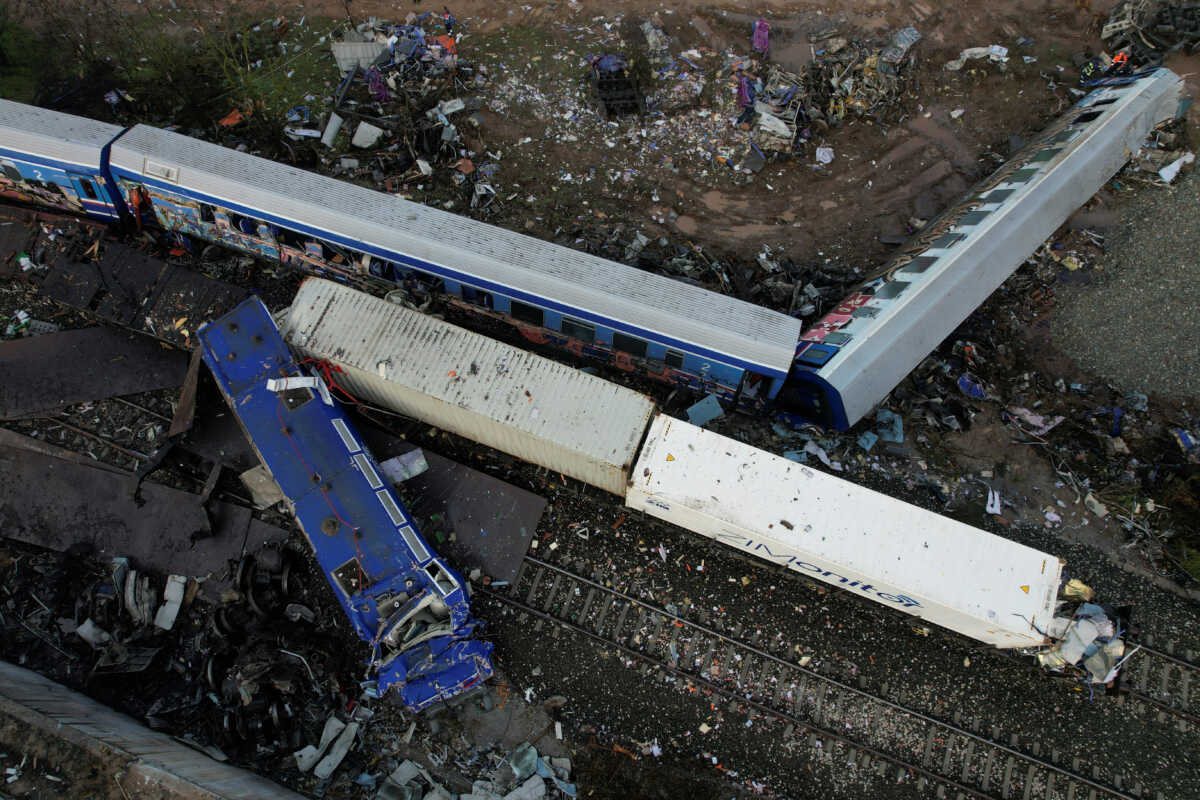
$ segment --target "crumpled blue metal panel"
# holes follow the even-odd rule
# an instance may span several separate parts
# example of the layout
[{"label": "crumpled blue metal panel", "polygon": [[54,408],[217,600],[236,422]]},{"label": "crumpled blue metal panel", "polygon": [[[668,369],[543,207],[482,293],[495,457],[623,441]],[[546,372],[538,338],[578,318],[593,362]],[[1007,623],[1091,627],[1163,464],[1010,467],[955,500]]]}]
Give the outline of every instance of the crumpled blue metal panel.
[{"label": "crumpled blue metal panel", "polygon": [[[491,675],[490,643],[468,639],[478,624],[471,616],[464,581],[428,547],[402,503],[393,492],[340,406],[317,387],[273,391],[267,388],[270,379],[310,378],[293,360],[264,304],[252,297],[222,317],[202,327],[198,333],[204,359],[260,457],[288,499],[298,523],[357,634],[372,646],[371,666],[378,671],[379,694],[396,684],[406,705],[414,711],[467,689]],[[417,607],[421,613],[397,621],[397,611]]]}]

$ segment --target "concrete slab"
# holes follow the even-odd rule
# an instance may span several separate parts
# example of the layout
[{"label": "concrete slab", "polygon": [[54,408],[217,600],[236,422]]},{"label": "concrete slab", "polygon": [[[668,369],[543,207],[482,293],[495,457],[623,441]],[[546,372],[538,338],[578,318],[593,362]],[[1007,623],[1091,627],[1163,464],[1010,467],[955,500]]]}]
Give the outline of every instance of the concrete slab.
[{"label": "concrete slab", "polygon": [[[514,580],[547,501],[542,497],[426,450],[424,454],[429,466],[427,471],[398,485],[398,491],[431,547],[446,557],[465,575],[476,568],[494,580]],[[357,429],[377,460],[381,461],[418,449],[410,442],[390,435],[367,422],[360,422]]]},{"label": "concrete slab", "polygon": [[142,506],[133,500],[133,476],[48,455],[38,443],[24,448],[21,441],[8,436],[0,447],[0,474],[5,475],[5,490],[0,498],[0,514],[4,535],[27,543],[58,550],[87,545],[98,559],[129,556],[137,567],[163,574],[213,577],[203,584],[202,592],[214,598],[227,586],[228,563],[270,541],[286,539],[288,532],[252,519],[248,508],[213,501],[209,503],[213,536],[192,541],[191,535],[205,530],[210,525],[198,496],[158,484],[143,483],[141,487]]},{"label": "concrete slab", "polygon": [[182,385],[187,369],[187,354],[164,349],[160,344],[131,333],[96,327],[48,334],[4,342],[0,348],[0,419],[10,419],[42,413],[77,403]]}]

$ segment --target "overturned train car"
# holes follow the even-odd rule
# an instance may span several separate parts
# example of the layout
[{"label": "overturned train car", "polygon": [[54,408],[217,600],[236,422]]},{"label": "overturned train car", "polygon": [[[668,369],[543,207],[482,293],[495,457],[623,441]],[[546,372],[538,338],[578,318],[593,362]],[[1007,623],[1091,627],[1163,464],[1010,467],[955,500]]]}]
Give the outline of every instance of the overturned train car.
[{"label": "overturned train car", "polygon": [[408,709],[418,711],[462,693],[491,676],[491,644],[472,638],[479,624],[471,615],[466,582],[430,549],[347,418],[319,378],[309,377],[293,360],[265,306],[256,298],[250,298],[222,317],[202,327],[198,333],[203,358],[262,461],[279,486],[355,632],[372,647],[369,662],[380,695],[394,686]]},{"label": "overturned train car", "polygon": [[[695,533],[998,648],[1038,647],[1051,641],[1043,632],[1054,617],[1063,563],[1055,557],[659,413],[643,395],[587,375],[569,376],[561,365],[327,280],[306,280],[280,326],[286,340],[304,357],[326,362],[344,387],[375,403],[462,434],[555,471],[572,475],[624,498],[625,504]],[[537,422],[542,416],[591,420],[591,433],[581,440],[579,431]],[[526,441],[530,430],[537,432],[538,446],[531,450]],[[470,412],[470,425],[459,425],[460,416]],[[600,452],[603,469],[591,468]],[[614,489],[613,470],[621,470]]]}]

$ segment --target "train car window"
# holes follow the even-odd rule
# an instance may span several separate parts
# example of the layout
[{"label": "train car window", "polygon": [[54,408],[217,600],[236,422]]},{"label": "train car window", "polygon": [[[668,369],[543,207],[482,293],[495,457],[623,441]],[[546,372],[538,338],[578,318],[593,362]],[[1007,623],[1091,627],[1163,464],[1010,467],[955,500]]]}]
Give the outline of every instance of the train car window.
[{"label": "train car window", "polygon": [[199,206],[200,218],[202,222],[209,223],[215,223],[215,214],[213,206],[205,203],[200,203]]},{"label": "train car window", "polygon": [[291,230],[281,227],[278,231],[278,241],[284,245],[296,249],[304,250],[304,240],[299,234]]},{"label": "train car window", "polygon": [[510,302],[510,312],[511,316],[519,321],[540,327],[544,326],[544,313],[542,309],[535,306],[530,305],[514,300]]},{"label": "train car window", "polygon": [[1091,104],[1091,108],[1108,105],[1116,102],[1117,97],[1110,97],[1103,99],[1099,100]]},{"label": "train car window", "polygon": [[3,171],[6,177],[11,180],[18,183],[26,181],[24,178],[12,163],[2,163],[0,167]]},{"label": "train car window", "polygon": [[[928,256],[921,256],[914,259],[908,264],[899,269],[898,272],[913,274],[920,274],[928,270],[933,264],[937,262],[937,258]],[[877,298],[879,293],[876,293]]]},{"label": "train car window", "polygon": [[665,361],[666,365],[672,368],[679,369],[683,368],[684,360],[684,353],[671,349],[667,349],[665,355]]},{"label": "train car window", "polygon": [[80,178],[79,183],[87,199],[94,200],[98,199],[96,192],[90,180]]},{"label": "train car window", "polygon": [[1074,129],[1068,129],[1057,134],[1048,141],[1049,144],[1059,144],[1067,142],[1075,138],[1079,135],[1079,131]]},{"label": "train car window", "polygon": [[571,338],[579,340],[589,344],[594,343],[595,339],[595,328],[593,325],[563,316],[560,328],[561,332]]},{"label": "train car window", "polygon": [[244,234],[253,235],[257,233],[257,225],[256,221],[244,216],[230,212],[229,215],[232,227]]},{"label": "train car window", "polygon": [[995,189],[989,192],[984,199],[987,203],[999,203],[1004,202],[1007,198],[1013,194],[1015,189]]},{"label": "train car window", "polygon": [[442,278],[420,270],[412,269],[408,274],[417,281],[427,290],[431,292],[441,292],[445,291],[444,283]]},{"label": "train car window", "polygon": [[958,221],[957,225],[976,225],[985,219],[991,212],[987,210],[976,210],[965,213]]},{"label": "train car window", "polygon": [[462,290],[462,295],[463,299],[473,304],[489,309],[494,309],[494,300],[491,293],[463,285]]},{"label": "train car window", "polygon": [[841,346],[849,342],[854,337],[850,334],[834,332],[826,335],[823,340],[825,343],[836,346]]},{"label": "train car window", "polygon": [[647,353],[647,349],[648,345],[646,341],[618,332],[614,332],[613,339],[613,348],[636,357],[645,358]]},{"label": "train car window", "polygon": [[930,246],[932,248],[945,249],[949,248],[960,241],[966,238],[964,234],[954,233],[950,233],[942,236],[933,242]]},{"label": "train car window", "polygon": [[879,313],[879,309],[871,306],[861,306],[853,311],[850,315],[856,318],[867,318],[869,319],[877,317]]},{"label": "train car window", "polygon": [[[876,289],[874,296],[877,299],[893,299],[901,294],[910,286],[910,282],[892,280],[884,283]],[[828,340],[828,335],[825,340]]]},{"label": "train car window", "polygon": [[1085,124],[1089,122],[1093,121],[1103,114],[1105,110],[1100,110],[1096,111],[1091,111],[1083,113],[1072,122],[1073,125]]},{"label": "train car window", "polygon": [[1035,168],[1027,168],[1014,171],[1004,182],[1011,183],[1026,183],[1038,174],[1039,170]]},{"label": "train car window", "polygon": [[1054,158],[1057,154],[1061,152],[1063,148],[1046,148],[1039,151],[1030,159],[1030,163],[1039,163],[1046,162]]}]

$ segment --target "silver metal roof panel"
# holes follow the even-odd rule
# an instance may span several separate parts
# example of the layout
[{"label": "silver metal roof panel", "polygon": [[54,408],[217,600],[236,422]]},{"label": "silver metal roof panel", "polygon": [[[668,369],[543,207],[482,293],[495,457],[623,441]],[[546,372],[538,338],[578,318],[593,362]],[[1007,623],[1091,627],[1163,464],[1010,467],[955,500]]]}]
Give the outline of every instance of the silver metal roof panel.
[{"label": "silver metal roof panel", "polygon": [[95,170],[99,168],[101,149],[122,132],[122,127],[81,117],[0,99],[0,145],[13,150],[82,166]]},{"label": "silver metal roof panel", "polygon": [[332,281],[311,278],[303,282],[280,328],[286,341],[306,356],[337,365],[336,383],[357,396],[622,495],[629,471],[655,405],[650,398],[614,383]]},{"label": "silver metal roof panel", "polygon": [[784,373],[790,368],[801,323],[786,315],[697,287],[396,197],[140,124],[123,136],[112,149],[111,164],[132,173],[144,174],[147,159],[160,165],[149,174],[162,176],[175,167],[174,181],[181,187],[327,231],[570,306]]}]

